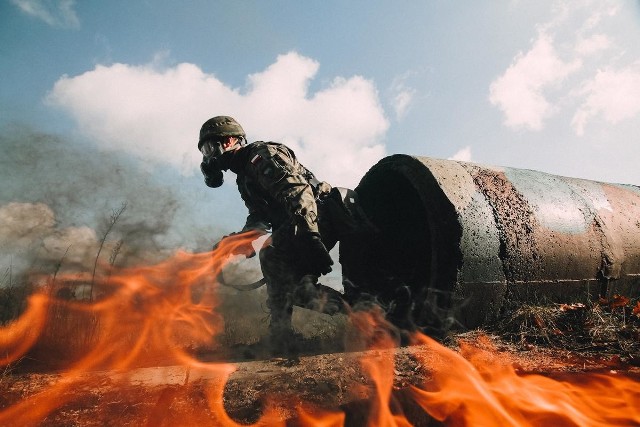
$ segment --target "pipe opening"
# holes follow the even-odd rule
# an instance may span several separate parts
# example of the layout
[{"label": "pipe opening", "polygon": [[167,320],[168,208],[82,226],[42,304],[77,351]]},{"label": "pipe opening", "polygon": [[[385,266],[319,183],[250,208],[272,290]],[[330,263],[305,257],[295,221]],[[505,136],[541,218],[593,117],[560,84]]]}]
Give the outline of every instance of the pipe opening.
[{"label": "pipe opening", "polygon": [[[404,306],[401,317],[410,316],[410,323],[433,326],[443,322],[447,317],[461,259],[460,246],[461,229],[455,209],[442,190],[428,167],[417,158],[405,155],[393,155],[382,160],[368,171],[356,188],[362,209],[378,230],[373,235],[350,242],[341,242],[340,250],[343,273],[348,282],[353,282],[358,290],[375,295],[380,301],[393,307]],[[412,307],[408,313],[408,303]]]},{"label": "pipe opening", "polygon": [[389,276],[400,280],[414,290],[420,289],[428,282],[431,262],[430,237],[429,227],[425,220],[427,214],[419,194],[409,179],[398,171],[388,171],[383,174],[371,174],[358,188],[358,192],[363,209],[369,216],[371,220],[379,230],[379,237],[372,242],[373,246],[371,250],[381,257],[379,265],[384,267]]},{"label": "pipe opening", "polygon": [[385,303],[398,300],[398,289],[408,287],[413,297],[423,294],[426,286],[431,280],[432,253],[431,234],[425,202],[413,177],[412,170],[408,167],[414,160],[407,156],[395,161],[380,163],[365,175],[356,189],[361,207],[377,229],[373,236],[367,236],[351,242],[342,242],[340,249],[344,276],[358,287],[375,296]]}]

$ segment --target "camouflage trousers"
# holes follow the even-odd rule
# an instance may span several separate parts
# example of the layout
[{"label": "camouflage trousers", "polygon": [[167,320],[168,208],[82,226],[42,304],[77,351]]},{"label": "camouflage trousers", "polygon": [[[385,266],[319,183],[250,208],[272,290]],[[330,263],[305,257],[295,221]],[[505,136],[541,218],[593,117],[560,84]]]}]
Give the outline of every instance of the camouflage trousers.
[{"label": "camouflage trousers", "polygon": [[[309,255],[300,250],[296,243],[293,227],[283,227],[276,230],[265,243],[260,251],[260,264],[267,286],[267,305],[270,311],[270,329],[271,333],[287,332],[292,330],[291,321],[293,306],[296,301],[296,295],[305,289],[314,288],[319,277],[309,274],[305,266]],[[337,240],[330,238],[326,238],[322,235],[323,241],[329,251],[335,245]]]},{"label": "camouflage trousers", "polygon": [[[272,331],[285,330],[291,330],[291,317],[297,292],[316,288],[318,277],[309,275],[306,267],[309,255],[299,248],[296,242],[295,230],[293,225],[285,225],[274,230],[271,237],[266,241],[260,252],[260,259],[262,271],[267,284],[268,296],[267,304],[271,315],[271,322],[270,327]],[[349,211],[345,206],[338,188],[334,188],[317,200],[318,214],[318,227],[323,242],[327,250],[331,250],[338,241],[348,242],[354,239],[358,240],[363,235],[370,235],[373,231],[363,212],[354,213]],[[352,197],[357,197],[352,193]]]}]

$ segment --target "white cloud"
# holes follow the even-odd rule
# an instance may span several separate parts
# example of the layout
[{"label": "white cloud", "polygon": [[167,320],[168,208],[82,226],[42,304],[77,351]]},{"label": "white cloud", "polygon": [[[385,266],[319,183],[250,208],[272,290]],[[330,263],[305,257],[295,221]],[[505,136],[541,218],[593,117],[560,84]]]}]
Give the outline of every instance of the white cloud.
[{"label": "white cloud", "polygon": [[390,91],[391,95],[391,105],[398,120],[402,119],[410,108],[417,90],[407,85],[407,80],[416,73],[409,72],[394,79],[391,85]]},{"label": "white cloud", "polygon": [[583,135],[587,123],[597,116],[601,116],[610,125],[639,114],[638,77],[640,69],[636,47],[628,36],[629,24],[627,15],[631,12],[617,1],[558,1],[552,7],[552,18],[547,22],[538,25],[539,36],[526,54],[518,54],[504,74],[491,83],[489,100],[504,113],[506,126],[540,131],[548,118],[557,113],[565,113],[561,117],[569,122],[578,135]]},{"label": "white cloud", "polygon": [[70,28],[72,29],[79,28],[80,22],[74,10],[75,0],[11,0],[14,5],[27,14],[35,17],[54,27],[63,28]]},{"label": "white cloud", "polygon": [[472,160],[471,146],[467,146],[459,150],[452,156],[447,159],[452,160],[468,162],[471,162]]},{"label": "white cloud", "polygon": [[579,40],[575,48],[576,52],[580,55],[584,56],[588,56],[608,49],[612,44],[610,39],[607,35],[603,34],[596,34],[582,40]]},{"label": "white cloud", "polygon": [[316,61],[293,52],[281,56],[265,70],[248,76],[245,91],[231,87],[193,64],[183,63],[172,68],[160,69],[155,65],[135,66],[125,64],[99,65],[93,70],[74,77],[64,76],[56,83],[47,98],[48,102],[62,108],[72,115],[81,131],[107,149],[128,152],[151,164],[169,164],[188,174],[195,172],[201,159],[196,147],[199,128],[206,119],[216,115],[232,115],[242,124],[250,139],[274,140],[291,144],[302,162],[323,179],[335,185],[354,186],[367,169],[386,154],[381,141],[389,125],[379,101],[374,83],[357,75],[349,78],[336,77],[329,86],[310,95],[308,87],[320,67]]},{"label": "white cloud", "polygon": [[518,54],[510,66],[503,75],[496,79],[490,86],[490,102],[500,108],[505,115],[505,125],[515,128],[524,127],[533,130],[542,130],[543,122],[554,113],[554,106],[546,99],[544,91],[557,84],[581,67],[581,61],[564,62],[560,59],[554,47],[552,37],[542,31],[531,49],[525,54]]},{"label": "white cloud", "polygon": [[583,84],[580,93],[584,100],[573,117],[572,125],[577,135],[583,135],[587,122],[596,116],[601,115],[609,124],[615,124],[623,120],[628,119],[640,114],[640,61],[629,67],[619,70],[608,69],[599,71],[593,78]]},{"label": "white cloud", "polygon": [[554,2],[551,21],[538,25],[539,36],[527,53],[517,55],[508,69],[490,85],[490,101],[501,109],[505,116],[505,125],[514,128],[526,128],[532,130],[541,130],[549,117],[564,110],[562,118],[571,120],[571,125],[579,136],[583,134],[587,123],[600,114],[610,125],[638,114],[638,57],[631,52],[637,52],[634,45],[627,42],[628,24],[627,16],[630,11],[622,11],[623,6],[613,1],[587,1],[565,2]]},{"label": "white cloud", "polygon": [[405,115],[412,101],[415,94],[414,90],[405,89],[397,93],[393,99],[393,107],[397,118],[400,119]]}]

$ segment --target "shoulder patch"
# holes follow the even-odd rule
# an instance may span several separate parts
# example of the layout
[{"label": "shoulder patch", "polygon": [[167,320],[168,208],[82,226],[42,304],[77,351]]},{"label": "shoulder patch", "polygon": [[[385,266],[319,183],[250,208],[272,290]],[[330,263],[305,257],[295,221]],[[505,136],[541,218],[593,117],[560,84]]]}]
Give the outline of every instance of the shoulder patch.
[{"label": "shoulder patch", "polygon": [[256,154],[251,160],[250,162],[254,165],[256,165],[262,160],[262,156],[259,155],[261,154]]}]

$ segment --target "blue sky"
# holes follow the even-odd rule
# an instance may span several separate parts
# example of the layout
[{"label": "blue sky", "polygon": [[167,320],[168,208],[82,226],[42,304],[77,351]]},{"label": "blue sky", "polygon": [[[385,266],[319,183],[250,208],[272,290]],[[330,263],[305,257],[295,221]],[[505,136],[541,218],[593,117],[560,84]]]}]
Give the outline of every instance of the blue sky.
[{"label": "blue sky", "polygon": [[[518,0],[472,1],[141,1],[5,0],[0,3],[0,133],[4,159],[1,165],[0,215],[6,251],[38,249],[58,256],[71,240],[78,259],[94,245],[105,217],[123,202],[128,202],[122,226],[144,246],[201,248],[220,235],[241,228],[246,213],[234,189],[232,176],[219,191],[206,189],[198,172],[197,133],[202,122],[213,115],[232,114],[243,124],[250,140],[273,139],[291,144],[304,164],[333,185],[354,186],[370,166],[388,154],[403,153],[521,168],[602,181],[640,184],[640,42],[640,1],[528,1]],[[154,236],[142,239],[136,229],[146,228]]]}]

